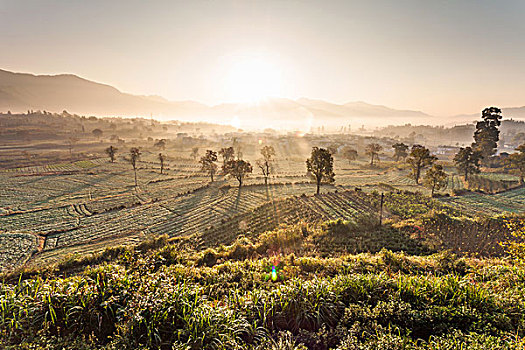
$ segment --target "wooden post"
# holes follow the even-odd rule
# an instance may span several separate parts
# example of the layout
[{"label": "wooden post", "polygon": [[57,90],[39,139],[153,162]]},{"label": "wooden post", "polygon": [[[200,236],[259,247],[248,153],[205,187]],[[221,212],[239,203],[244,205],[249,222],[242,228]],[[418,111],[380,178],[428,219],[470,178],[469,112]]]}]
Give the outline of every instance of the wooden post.
[{"label": "wooden post", "polygon": [[383,209],[384,197],[384,193],[381,193],[380,207],[379,220],[379,226],[382,226],[382,217]]}]

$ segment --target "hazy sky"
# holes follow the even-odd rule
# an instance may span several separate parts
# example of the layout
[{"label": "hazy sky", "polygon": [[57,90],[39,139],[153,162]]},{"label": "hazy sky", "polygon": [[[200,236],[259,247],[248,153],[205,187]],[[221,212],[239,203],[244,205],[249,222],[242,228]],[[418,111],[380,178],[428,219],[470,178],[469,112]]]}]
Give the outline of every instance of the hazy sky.
[{"label": "hazy sky", "polygon": [[[210,104],[239,99],[247,79],[257,82],[256,93],[275,94],[290,98],[309,97],[341,103],[359,100],[399,108],[423,110],[428,113],[446,115],[477,112],[489,104],[504,107],[525,105],[525,1],[421,1],[295,1],[221,1],[217,0],[157,1],[0,0],[0,69],[41,74],[73,73],[88,79],[110,84],[123,91],[138,94],[156,94],[174,100],[195,100]],[[260,68],[260,72],[252,76],[249,70]]]}]

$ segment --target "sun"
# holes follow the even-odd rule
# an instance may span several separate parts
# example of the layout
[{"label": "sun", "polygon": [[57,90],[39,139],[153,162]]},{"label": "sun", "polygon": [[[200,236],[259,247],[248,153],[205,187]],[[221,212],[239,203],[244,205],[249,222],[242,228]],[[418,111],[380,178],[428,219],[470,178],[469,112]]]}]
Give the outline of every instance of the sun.
[{"label": "sun", "polygon": [[238,58],[232,63],[226,78],[226,82],[225,87],[231,99],[236,102],[247,103],[255,103],[269,97],[281,96],[282,86],[282,73],[279,67],[271,60],[265,57],[259,56],[244,56]]}]

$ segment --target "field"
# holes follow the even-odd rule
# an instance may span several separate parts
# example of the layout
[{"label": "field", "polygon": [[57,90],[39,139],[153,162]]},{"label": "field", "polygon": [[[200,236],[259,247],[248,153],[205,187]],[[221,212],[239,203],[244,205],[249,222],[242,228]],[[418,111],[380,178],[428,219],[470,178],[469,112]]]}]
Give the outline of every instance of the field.
[{"label": "field", "polygon": [[[322,196],[312,196],[316,187],[305,173],[304,161],[297,157],[277,160],[268,186],[264,185],[263,177],[255,173],[247,178],[243,187],[238,189],[235,180],[219,176],[213,184],[201,171],[198,162],[189,158],[171,157],[164,173],[160,174],[155,152],[145,151],[138,168],[139,187],[135,188],[131,166],[122,157],[112,164],[105,158],[0,170],[0,232],[21,242],[3,246],[0,258],[3,268],[57,261],[70,254],[101,251],[105,242],[112,245],[138,242],[149,236],[166,234],[171,237],[195,234],[202,236],[203,245],[231,242],[238,235],[247,232],[274,229],[281,224],[333,219],[354,219],[363,213],[378,215],[377,205],[363,194],[393,191],[416,191],[428,194],[428,189],[417,185],[408,175],[408,169],[392,162],[383,162],[371,169],[365,159],[349,163],[336,157],[335,165],[336,183],[322,186]],[[523,188],[494,195],[472,193],[460,196],[444,197],[440,200],[464,211],[494,214],[505,212],[520,213],[524,211]],[[456,174],[450,174],[448,191],[464,188],[461,179]],[[491,178],[509,179],[508,175],[489,174]]]},{"label": "field", "polygon": [[[74,348],[97,349],[141,348],[168,349],[351,349],[385,348],[431,349],[442,348],[517,349],[523,347],[523,269],[499,258],[506,254],[500,243],[513,237],[505,222],[525,212],[525,188],[515,188],[495,194],[468,191],[462,178],[447,166],[448,184],[435,199],[429,197],[429,189],[415,183],[404,164],[386,160],[371,168],[365,158],[351,162],[335,157],[335,183],[323,184],[318,195],[297,147],[279,147],[278,152],[296,152],[296,156],[276,160],[266,186],[256,167],[239,188],[236,180],[218,173],[213,183],[190,153],[170,150],[164,171],[161,175],[156,152],[145,147],[137,169],[138,187],[130,163],[120,155],[114,164],[102,157],[0,170],[0,269],[4,271],[0,294],[0,346],[4,348],[51,349]],[[513,182],[516,177],[503,173],[479,174],[478,183]],[[253,160],[256,154],[245,151]]]}]

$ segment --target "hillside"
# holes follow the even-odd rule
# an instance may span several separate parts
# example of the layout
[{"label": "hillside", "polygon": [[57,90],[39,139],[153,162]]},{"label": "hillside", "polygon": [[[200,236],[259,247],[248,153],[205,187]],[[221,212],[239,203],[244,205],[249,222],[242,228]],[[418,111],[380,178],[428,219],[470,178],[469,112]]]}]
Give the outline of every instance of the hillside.
[{"label": "hillside", "polygon": [[384,106],[373,105],[362,102],[353,102],[340,105],[320,100],[304,99],[293,100],[281,98],[268,99],[256,104],[239,104],[231,103],[209,106],[190,101],[178,102],[169,101],[159,96],[140,96],[124,93],[111,86],[90,81],[71,74],[55,75],[34,75],[0,70],[0,111],[24,112],[28,110],[45,110],[55,112],[66,110],[73,113],[91,115],[148,116],[152,113],[156,118],[216,122],[221,124],[230,123],[234,116],[239,119],[242,127],[275,127],[293,129],[302,129],[306,126],[335,125],[339,126],[351,124],[355,127],[364,125],[381,125],[385,119],[393,118],[392,123],[423,122],[433,124],[437,119],[422,112],[392,109]]}]

